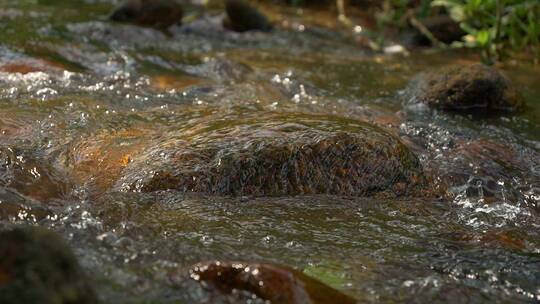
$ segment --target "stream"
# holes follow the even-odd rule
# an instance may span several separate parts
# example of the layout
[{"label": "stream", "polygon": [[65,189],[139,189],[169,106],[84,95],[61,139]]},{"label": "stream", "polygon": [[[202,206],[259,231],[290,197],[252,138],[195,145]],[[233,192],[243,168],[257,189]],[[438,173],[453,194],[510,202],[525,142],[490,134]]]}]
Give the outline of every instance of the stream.
[{"label": "stream", "polygon": [[[524,96],[526,111],[490,116],[449,113],[406,102],[407,86],[416,74],[451,64],[478,62],[478,54],[465,50],[417,50],[408,55],[372,54],[357,45],[354,34],[313,24],[289,8],[271,8],[287,21],[270,33],[255,32],[235,33],[220,28],[217,11],[169,32],[126,24],[113,24],[106,19],[114,4],[105,0],[1,0],[0,5],[0,230],[19,224],[37,225],[56,231],[69,242],[84,270],[90,274],[102,303],[238,303],[233,297],[216,298],[188,276],[188,271],[194,263],[211,260],[262,261],[291,266],[365,303],[534,303],[540,299],[540,68],[528,62],[510,62],[500,67]],[[170,159],[180,158],[205,170],[206,153],[223,153],[224,161],[271,137],[280,145],[303,140],[283,135],[293,131],[311,138],[355,129],[388,133],[410,148],[428,177],[424,191],[398,197],[383,194],[343,195],[343,188],[322,193],[294,184],[298,193],[278,185],[260,192],[247,187],[236,193],[230,184],[197,192],[195,178],[182,189],[170,189],[164,184],[142,184],[155,170],[171,166]],[[263,163],[248,164],[254,170],[272,170]],[[290,195],[266,195],[281,190]],[[287,153],[276,148],[271,154]],[[175,154],[181,147],[186,154]]]}]

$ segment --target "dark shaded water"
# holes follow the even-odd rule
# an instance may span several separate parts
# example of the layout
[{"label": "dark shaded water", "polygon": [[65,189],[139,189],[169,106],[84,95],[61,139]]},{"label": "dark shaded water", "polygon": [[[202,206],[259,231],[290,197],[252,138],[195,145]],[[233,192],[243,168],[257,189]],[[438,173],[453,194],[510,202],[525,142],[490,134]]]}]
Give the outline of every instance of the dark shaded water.
[{"label": "dark shaded water", "polygon": [[[3,1],[0,9],[0,228],[23,222],[50,227],[66,236],[84,267],[95,279],[99,295],[106,303],[206,302],[210,296],[187,276],[187,269],[196,262],[213,259],[269,261],[293,266],[365,302],[476,302],[538,302],[540,298],[540,68],[526,63],[507,64],[503,68],[524,95],[529,108],[521,114],[496,117],[478,117],[444,114],[404,102],[406,84],[416,73],[442,65],[477,60],[476,56],[463,52],[428,53],[422,51],[406,58],[365,54],[348,34],[307,26],[301,31],[279,29],[271,34],[256,33],[240,34],[222,31],[212,17],[174,30],[169,35],[155,30],[105,22],[106,16],[112,6],[108,1]],[[347,198],[323,195],[276,198],[226,198],[166,191],[152,193],[122,192],[117,179],[134,153],[160,142],[159,135],[174,132],[179,140],[187,140],[217,124],[234,126],[240,118],[253,114],[270,125],[276,114],[294,119],[298,112],[339,116],[374,123],[401,137],[419,156],[425,171],[433,177],[434,198]],[[287,15],[294,22],[302,23],[302,17]]]}]

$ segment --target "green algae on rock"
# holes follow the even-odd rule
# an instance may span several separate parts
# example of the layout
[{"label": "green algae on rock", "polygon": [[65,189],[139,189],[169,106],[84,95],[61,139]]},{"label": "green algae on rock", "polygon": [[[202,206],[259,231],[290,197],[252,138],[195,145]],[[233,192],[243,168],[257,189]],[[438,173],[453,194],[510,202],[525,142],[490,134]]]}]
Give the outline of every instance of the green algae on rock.
[{"label": "green algae on rock", "polygon": [[75,257],[66,243],[56,234],[43,228],[31,227],[17,227],[12,230],[0,232],[0,302],[8,304],[13,303],[48,303],[52,304],[73,303],[97,303],[97,298],[87,281]]},{"label": "green algae on rock", "polygon": [[444,110],[467,112],[480,112],[484,114],[500,111],[514,111],[520,109],[523,105],[523,101],[519,93],[508,78],[500,72],[494,68],[479,64],[469,64],[467,65],[458,65],[427,72],[414,79],[409,86],[410,102],[417,103],[415,102],[424,103],[432,107]]},{"label": "green algae on rock", "polygon": [[300,303],[311,304],[334,303],[351,304],[356,302],[356,300],[325,284],[298,271],[286,266],[263,263],[252,263],[212,261],[214,262],[201,263],[196,265],[191,268],[190,273],[191,278],[202,283],[208,287],[217,288],[220,292],[231,293],[233,290],[249,292],[264,300],[272,303],[295,304]]},{"label": "green algae on rock", "polygon": [[239,117],[212,117],[207,127],[195,131],[191,134],[178,134],[174,132],[163,136],[159,142],[136,155],[125,169],[117,187],[124,191],[137,191],[148,192],[172,189],[179,191],[238,196],[246,195],[263,196],[275,196],[313,194],[333,194],[351,196],[367,196],[382,193],[393,195],[403,195],[417,188],[423,182],[422,169],[418,159],[399,139],[380,128],[363,122],[326,115],[272,113],[258,117],[256,113]]},{"label": "green algae on rock", "polygon": [[239,32],[253,31],[254,30],[267,32],[271,31],[273,27],[265,15],[245,1],[243,0],[227,0],[225,4],[225,9],[228,17],[224,21],[224,26],[229,29]]},{"label": "green algae on rock", "polygon": [[154,27],[161,29],[165,29],[173,25],[181,25],[182,22],[183,12],[181,5],[171,0],[127,0],[115,9],[110,16],[110,20],[118,22],[125,22],[132,23],[143,26]]}]

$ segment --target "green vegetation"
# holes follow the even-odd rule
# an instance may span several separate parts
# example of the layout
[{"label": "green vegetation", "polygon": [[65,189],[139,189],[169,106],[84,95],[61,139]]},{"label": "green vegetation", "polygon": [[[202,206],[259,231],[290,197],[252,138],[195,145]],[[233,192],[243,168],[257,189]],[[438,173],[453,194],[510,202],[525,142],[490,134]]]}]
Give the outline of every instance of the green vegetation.
[{"label": "green vegetation", "polygon": [[386,0],[386,14],[381,15],[395,21],[400,20],[407,14],[411,12],[420,20],[434,13],[448,13],[452,19],[456,21],[466,33],[461,42],[453,43],[454,47],[462,47],[477,48],[481,50],[484,59],[488,64],[505,59],[512,53],[527,51],[531,52],[537,60],[540,55],[539,50],[540,28],[540,1],[536,0],[423,0],[413,8],[412,0]]},{"label": "green vegetation", "polygon": [[423,0],[419,1],[411,0],[385,0],[377,21],[382,25],[405,26],[407,19],[412,16],[420,20],[434,14],[447,14],[460,25],[466,34],[460,42],[452,43],[453,47],[463,47],[476,48],[481,50],[484,60],[489,63],[506,59],[513,53],[517,53],[525,51],[532,53],[536,61],[540,56],[539,42],[540,38],[540,1],[536,0]]},{"label": "green vegetation", "polygon": [[[411,24],[416,25],[410,20],[421,22],[426,18],[436,15],[447,14],[462,27],[465,34],[460,41],[452,43],[452,47],[460,47],[475,48],[480,50],[486,63],[494,63],[525,52],[530,53],[537,62],[540,57],[540,0],[384,0],[376,8],[376,17],[380,30],[389,27],[405,28]],[[304,0],[292,0],[289,2],[296,5],[308,3]],[[350,5],[355,3],[364,5],[370,1],[350,1]]]},{"label": "green vegetation", "polygon": [[453,19],[458,22],[467,34],[463,39],[462,46],[480,48],[486,60],[490,61],[501,60],[507,57],[511,51],[531,50],[538,61],[539,51],[540,27],[540,1],[536,0],[435,0],[430,4],[435,7],[444,7]]}]

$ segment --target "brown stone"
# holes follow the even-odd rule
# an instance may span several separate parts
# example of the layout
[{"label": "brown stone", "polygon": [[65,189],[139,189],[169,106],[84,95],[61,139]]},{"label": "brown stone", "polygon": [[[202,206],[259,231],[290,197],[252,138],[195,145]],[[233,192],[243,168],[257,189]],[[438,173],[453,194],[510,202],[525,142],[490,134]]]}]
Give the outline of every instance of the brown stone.
[{"label": "brown stone", "polygon": [[127,0],[119,6],[115,8],[110,17],[111,21],[132,23],[143,26],[153,27],[161,29],[165,29],[173,25],[181,25],[182,21],[183,13],[182,7],[175,0]]},{"label": "brown stone", "polygon": [[136,154],[123,172],[123,177],[116,185],[123,190],[149,192],[172,189],[187,192],[239,196],[245,195],[264,196],[283,196],[309,194],[333,194],[351,196],[368,196],[382,192],[403,195],[411,192],[423,183],[422,168],[417,157],[396,137],[380,128],[364,122],[325,115],[289,114],[272,113],[261,116],[255,112],[241,117],[230,117],[210,116],[208,121],[198,122],[206,128],[192,130],[193,134],[163,134],[159,142]]},{"label": "brown stone", "polygon": [[224,262],[215,261],[194,265],[190,271],[190,277],[195,280],[200,282],[207,287],[216,289],[224,293],[230,293],[234,290],[246,291],[253,294],[262,299],[272,303],[293,304],[300,303],[307,304],[338,303],[343,304],[356,303],[356,300],[327,285],[296,270],[286,266],[262,263]]},{"label": "brown stone", "polygon": [[469,64],[467,65],[457,65],[428,72],[421,75],[413,81],[409,87],[411,101],[425,103],[437,109],[465,112],[472,112],[479,111],[485,114],[500,111],[512,111],[520,109],[523,105],[523,100],[518,92],[509,79],[495,68],[486,66],[481,64]]},{"label": "brown stone", "polygon": [[[446,15],[438,15],[425,18],[426,19],[421,20],[422,25],[439,41],[448,44],[453,42],[458,41],[466,34],[461,28],[459,23],[455,22],[450,16]],[[421,33],[417,31],[415,38],[416,44],[421,45],[430,45],[431,41],[425,36]]]},{"label": "brown stone", "polygon": [[225,4],[225,9],[227,14],[227,18],[224,22],[225,27],[234,31],[240,32],[253,31],[262,31],[267,32],[272,30],[272,26],[267,17],[256,8],[243,0],[227,0]]}]

